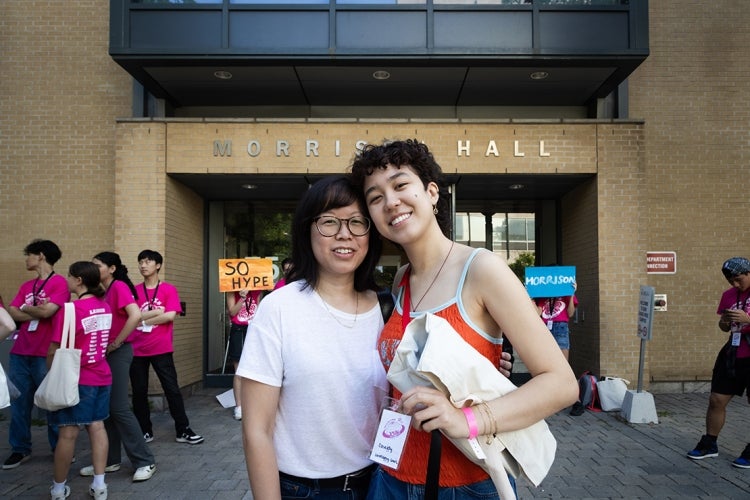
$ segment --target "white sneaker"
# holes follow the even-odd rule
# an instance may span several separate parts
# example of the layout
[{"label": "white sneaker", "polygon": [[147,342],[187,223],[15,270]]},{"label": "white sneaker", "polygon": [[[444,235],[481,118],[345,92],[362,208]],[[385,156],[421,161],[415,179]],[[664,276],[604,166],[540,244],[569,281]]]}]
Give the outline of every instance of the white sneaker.
[{"label": "white sneaker", "polygon": [[[79,475],[86,477],[91,477],[95,475],[94,469],[94,465],[90,465],[84,467],[79,470]],[[121,466],[120,464],[113,464],[105,467],[105,473],[110,473],[115,472],[120,470]]]},{"label": "white sneaker", "polygon": [[90,486],[89,491],[89,495],[96,500],[106,500],[108,492],[107,491],[107,486],[105,483],[104,486],[99,488],[93,488],[93,486]]},{"label": "white sneaker", "polygon": [[53,493],[52,490],[53,487],[50,487],[50,499],[53,500],[64,500],[70,496],[71,491],[69,486],[65,485],[64,490],[63,492],[59,493]]},{"label": "white sneaker", "polygon": [[242,410],[241,406],[235,406],[233,412],[233,416],[235,420],[241,420],[242,418]]},{"label": "white sneaker", "polygon": [[136,470],[132,478],[133,482],[145,481],[151,478],[155,472],[156,468],[155,464],[151,464],[146,466],[140,467]]}]

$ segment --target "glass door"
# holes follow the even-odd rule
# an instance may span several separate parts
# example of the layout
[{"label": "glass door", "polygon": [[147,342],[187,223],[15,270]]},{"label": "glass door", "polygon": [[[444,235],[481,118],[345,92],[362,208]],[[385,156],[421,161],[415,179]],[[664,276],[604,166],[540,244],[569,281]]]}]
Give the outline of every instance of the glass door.
[{"label": "glass door", "polygon": [[285,203],[237,201],[210,202],[208,217],[208,303],[207,322],[206,385],[210,387],[230,387],[233,374],[232,364],[227,362],[227,344],[230,322],[226,309],[225,294],[218,291],[218,259],[254,257],[269,258],[274,261],[274,281],[280,277],[278,263],[291,255],[291,222],[294,210],[294,203]]}]

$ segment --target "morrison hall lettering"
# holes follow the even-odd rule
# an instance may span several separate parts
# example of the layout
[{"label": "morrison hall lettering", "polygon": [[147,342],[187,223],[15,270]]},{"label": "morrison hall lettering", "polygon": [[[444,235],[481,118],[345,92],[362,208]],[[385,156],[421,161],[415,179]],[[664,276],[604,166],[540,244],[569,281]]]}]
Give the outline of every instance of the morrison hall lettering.
[{"label": "morrison hall lettering", "polygon": [[[458,140],[456,146],[456,157],[470,157],[472,152],[482,154],[486,157],[499,157],[504,153],[510,153],[512,148],[512,157],[525,157],[526,153],[519,140],[515,140],[506,144],[499,145],[494,139],[480,144],[472,144],[471,140]],[[266,146],[271,148],[276,157],[289,157],[296,152],[296,147],[286,140],[280,139]],[[233,153],[233,145],[232,140],[213,140],[213,157],[231,157]],[[321,149],[320,141],[308,139],[304,143],[303,149],[305,157],[318,157]],[[260,156],[264,151],[264,144],[257,140],[249,140],[245,148],[247,155],[254,158]],[[538,150],[538,157],[549,157],[550,153],[545,150],[545,141],[540,140],[533,150]],[[342,149],[340,140],[335,140],[331,146],[335,156],[340,158]],[[358,151],[369,143],[365,141],[357,141],[353,147]],[[352,150],[346,149],[347,157]]]}]

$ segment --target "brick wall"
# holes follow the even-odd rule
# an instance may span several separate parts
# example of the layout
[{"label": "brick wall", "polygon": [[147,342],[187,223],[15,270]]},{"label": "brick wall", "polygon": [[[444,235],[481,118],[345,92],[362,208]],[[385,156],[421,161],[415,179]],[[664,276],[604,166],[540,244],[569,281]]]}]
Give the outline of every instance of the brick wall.
[{"label": "brick wall", "polygon": [[[668,312],[657,313],[654,320],[654,338],[647,347],[650,361],[650,375],[655,383],[674,381],[700,381],[709,379],[715,356],[726,337],[717,327],[716,308],[721,292],[729,287],[720,272],[721,263],[730,256],[750,254],[750,241],[744,228],[750,209],[746,181],[750,176],[750,142],[746,139],[750,125],[750,54],[747,49],[750,44],[750,3],[725,0],[706,2],[695,0],[661,0],[649,2],[651,54],[630,79],[630,116],[645,118],[645,175],[644,210],[649,211],[646,225],[648,250],[671,250],[677,252],[677,275],[650,275],[649,282],[660,293],[668,293]],[[670,390],[680,385],[660,384]]]},{"label": "brick wall", "polygon": [[6,300],[12,299],[22,281],[34,276],[25,270],[22,249],[33,238],[53,239],[60,247],[64,255],[55,270],[65,274],[69,264],[77,260],[89,260],[96,252],[112,249],[114,229],[115,176],[114,171],[114,116],[129,114],[131,78],[113,62],[108,54],[108,2],[91,0],[71,2],[47,1],[0,2],[0,158],[0,292]]}]

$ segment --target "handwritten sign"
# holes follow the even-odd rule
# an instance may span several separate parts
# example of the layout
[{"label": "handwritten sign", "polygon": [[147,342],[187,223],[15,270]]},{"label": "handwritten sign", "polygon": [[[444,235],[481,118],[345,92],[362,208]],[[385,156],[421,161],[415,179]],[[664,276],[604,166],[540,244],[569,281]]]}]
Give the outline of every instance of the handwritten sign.
[{"label": "handwritten sign", "polygon": [[237,291],[245,289],[250,290],[272,290],[274,285],[273,274],[273,263],[271,259],[262,258],[248,258],[244,259],[219,259],[218,263],[219,269],[219,292],[228,292]]},{"label": "handwritten sign", "polygon": [[570,296],[574,294],[573,284],[576,280],[576,270],[575,266],[531,266],[525,268],[525,285],[530,297],[534,298],[541,297],[561,297]]}]

